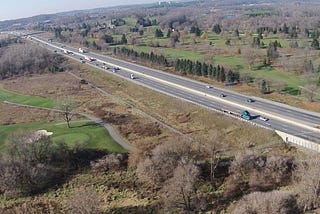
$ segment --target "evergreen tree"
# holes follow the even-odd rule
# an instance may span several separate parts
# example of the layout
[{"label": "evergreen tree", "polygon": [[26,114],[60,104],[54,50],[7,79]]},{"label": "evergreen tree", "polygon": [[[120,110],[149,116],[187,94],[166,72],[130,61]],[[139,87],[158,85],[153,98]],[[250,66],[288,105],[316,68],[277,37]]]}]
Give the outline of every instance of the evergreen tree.
[{"label": "evergreen tree", "polygon": [[201,74],[202,65],[198,60],[195,64],[194,70],[194,74],[200,76]]},{"label": "evergreen tree", "polygon": [[226,78],[226,76],[225,71],[223,66],[222,65],[221,69],[220,73],[221,72],[220,76],[220,80],[221,82],[225,82]]},{"label": "evergreen tree", "polygon": [[221,80],[221,69],[219,64],[217,67],[216,74],[215,78],[216,77],[215,79],[220,82]]},{"label": "evergreen tree", "polygon": [[163,36],[163,31],[162,33],[161,29],[156,29],[155,33],[155,37],[158,38],[162,38]]},{"label": "evergreen tree", "polygon": [[235,32],[235,36],[238,37],[239,37],[240,34],[238,29],[236,29]]},{"label": "evergreen tree", "polygon": [[127,39],[125,34],[123,34],[120,42],[122,44],[127,44]]},{"label": "evergreen tree", "polygon": [[219,24],[215,24],[213,27],[213,32],[217,33],[215,34],[220,34],[222,32],[221,28]]},{"label": "evergreen tree", "polygon": [[263,94],[267,93],[268,89],[266,80],[263,79],[260,84],[260,92]]},{"label": "evergreen tree", "polygon": [[211,78],[212,78],[213,71],[213,67],[211,63],[208,68],[208,77]]},{"label": "evergreen tree", "polygon": [[319,48],[319,41],[315,38],[314,38],[311,44],[311,46],[314,50],[318,50]]},{"label": "evergreen tree", "polygon": [[167,32],[167,38],[170,38],[172,32],[173,31],[169,28]]},{"label": "evergreen tree", "polygon": [[289,28],[286,23],[284,23],[282,31],[284,32],[282,33],[289,34]]},{"label": "evergreen tree", "polygon": [[212,74],[212,78],[217,80],[217,68],[215,67],[213,67]]},{"label": "evergreen tree", "polygon": [[261,45],[260,40],[261,39],[257,37],[253,37],[253,41],[252,46],[255,47],[260,47]]},{"label": "evergreen tree", "polygon": [[202,76],[205,76],[205,78],[208,74],[208,65],[205,63],[202,64],[202,69],[201,70]]},{"label": "evergreen tree", "polygon": [[229,82],[234,82],[234,74],[232,70],[228,70],[226,77],[226,81]]}]

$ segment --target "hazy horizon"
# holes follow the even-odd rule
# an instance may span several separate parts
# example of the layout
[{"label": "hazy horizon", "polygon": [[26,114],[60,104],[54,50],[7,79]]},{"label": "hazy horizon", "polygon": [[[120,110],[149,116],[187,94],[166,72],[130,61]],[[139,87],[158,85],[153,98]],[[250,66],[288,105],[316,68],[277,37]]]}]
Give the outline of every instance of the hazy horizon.
[{"label": "hazy horizon", "polygon": [[110,7],[114,6],[135,4],[150,3],[154,3],[158,0],[107,0],[109,1],[103,0],[53,0],[55,1],[49,0],[10,0],[12,1],[7,1],[1,4],[0,15],[0,21],[10,20],[29,17],[44,14],[51,14],[75,10],[91,9],[103,7]]}]

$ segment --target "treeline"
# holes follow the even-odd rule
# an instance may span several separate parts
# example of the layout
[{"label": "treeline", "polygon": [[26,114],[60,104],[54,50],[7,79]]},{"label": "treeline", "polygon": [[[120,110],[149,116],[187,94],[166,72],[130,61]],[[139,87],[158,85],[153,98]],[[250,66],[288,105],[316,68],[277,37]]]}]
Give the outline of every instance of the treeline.
[{"label": "treeline", "polygon": [[18,43],[18,39],[16,38],[7,38],[5,39],[0,39],[0,48],[6,47],[11,44],[14,44]]},{"label": "treeline", "polygon": [[138,59],[150,61],[159,65],[166,67],[170,66],[170,64],[166,58],[165,56],[161,55],[154,54],[153,52],[149,53],[143,52],[138,52],[132,49],[125,48],[125,47],[118,48],[120,47],[118,47],[113,50],[113,52],[116,56],[117,54],[121,55],[135,59]]},{"label": "treeline", "polygon": [[[255,153],[243,153],[238,155],[231,160],[222,158],[215,152],[220,151],[217,146],[224,144],[226,142],[209,142],[202,144],[202,147],[197,147],[194,142],[187,142],[180,139],[175,139],[175,141],[162,144],[156,147],[150,152],[139,156],[140,161],[137,165],[137,175],[140,181],[150,186],[154,189],[158,189],[162,194],[156,194],[162,198],[160,207],[164,207],[164,212],[177,213],[202,213],[214,210],[218,212],[223,211],[229,213],[278,213],[277,210],[282,210],[282,213],[302,213],[303,206],[311,202],[311,200],[305,201],[301,191],[302,182],[298,182],[296,192],[300,194],[299,197],[292,192],[280,189],[291,184],[293,175],[297,176],[298,180],[302,177],[302,173],[295,171],[297,163],[293,158],[279,155],[270,154],[266,155]],[[254,196],[255,199],[261,198],[255,203],[249,203],[245,198]],[[228,208],[222,206],[228,206],[227,201],[234,202],[239,201]],[[209,161],[203,161],[203,157]],[[219,203],[220,208],[215,207]],[[302,168],[301,171],[305,172]]]},{"label": "treeline", "polygon": [[175,70],[180,72],[183,74],[188,74],[207,77],[215,80],[221,82],[236,82],[234,81],[240,82],[240,76],[239,72],[235,72],[230,69],[226,72],[224,67],[219,65],[215,66],[211,64],[208,64],[204,62],[202,63],[198,61],[194,62],[188,59],[177,59],[174,64]]},{"label": "treeline", "polygon": [[168,67],[174,67],[176,72],[177,71],[184,75],[193,75],[202,76],[213,79],[220,82],[240,82],[240,73],[236,71],[229,69],[227,72],[224,67],[219,65],[215,66],[211,64],[208,64],[204,62],[195,61],[195,62],[188,59],[178,59],[174,61],[170,61],[163,55],[157,55],[152,52],[148,53],[135,51],[135,50],[122,47],[116,47],[113,52],[116,56],[117,54],[134,59],[138,59],[155,63],[161,66]]},{"label": "treeline", "polygon": [[16,44],[14,45],[9,45],[5,50],[0,53],[0,79],[3,79],[19,75],[26,75],[35,73],[56,72],[63,71],[63,67],[61,67],[61,63],[65,60],[61,55],[51,53],[45,49],[28,44]]}]

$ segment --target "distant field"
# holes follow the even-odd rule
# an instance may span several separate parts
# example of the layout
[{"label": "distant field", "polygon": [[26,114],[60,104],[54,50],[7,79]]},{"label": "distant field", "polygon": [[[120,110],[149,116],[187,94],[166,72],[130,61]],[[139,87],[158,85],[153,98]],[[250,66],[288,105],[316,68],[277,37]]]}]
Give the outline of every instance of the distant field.
[{"label": "distant field", "polygon": [[[295,93],[291,93],[290,91],[298,92],[298,87],[305,85],[305,80],[300,76],[294,73],[284,72],[280,69],[272,67],[264,67],[257,65],[253,66],[253,70],[249,71],[249,67],[247,61],[240,55],[234,54],[234,50],[236,47],[241,48],[243,44],[249,45],[252,39],[245,38],[242,31],[240,35],[241,39],[234,44],[233,49],[226,45],[226,38],[234,38],[233,31],[228,32],[224,32],[224,34],[216,34],[210,30],[206,30],[207,38],[203,39],[194,36],[194,34],[189,33],[180,38],[180,42],[177,44],[176,48],[166,47],[168,43],[167,32],[166,30],[162,29],[164,35],[163,38],[155,38],[155,29],[161,29],[159,25],[155,26],[145,27],[143,36],[128,31],[129,27],[135,26],[137,19],[131,18],[126,19],[128,24],[120,27],[119,29],[128,30],[127,38],[134,37],[139,41],[134,45],[117,45],[117,47],[127,47],[139,52],[145,52],[149,53],[152,51],[158,54],[161,54],[170,59],[186,59],[203,62],[208,56],[207,52],[211,47],[214,52],[215,48],[222,53],[214,54],[212,60],[214,65],[220,64],[219,65],[232,67],[241,72],[251,72],[253,77],[261,78],[275,82],[280,81],[284,83],[288,86],[287,92],[293,95],[298,95]],[[290,45],[290,39],[286,39],[282,34],[276,34],[270,33],[260,40],[267,46],[272,42],[277,40],[285,51]],[[271,10],[255,10],[247,15],[254,16],[267,15],[274,14],[275,11]],[[121,35],[113,35],[116,41],[121,39]],[[193,49],[192,44],[194,39],[197,43]],[[302,42],[298,40],[299,46],[302,46]],[[158,45],[161,47],[152,47],[152,45]],[[317,61],[314,58],[314,66]],[[257,34],[253,34],[252,37],[257,36]],[[308,42],[310,46],[310,40]]]},{"label": "distant field", "polygon": [[7,101],[21,104],[28,105],[43,107],[50,108],[54,107],[54,99],[43,98],[39,97],[33,96],[24,95],[8,91],[4,89],[0,86],[0,101]]},{"label": "distant field", "polygon": [[66,124],[60,121],[56,122],[44,123],[29,123],[8,125],[0,126],[0,152],[4,149],[6,141],[10,135],[16,131],[21,130],[29,130],[31,131],[44,129],[53,132],[52,139],[54,143],[61,142],[65,142],[70,148],[76,145],[82,148],[100,149],[104,149],[113,152],[117,152],[122,153],[126,152],[120,145],[111,138],[109,134],[104,127],[98,124],[91,122],[75,121],[71,121],[71,128],[67,128]]}]

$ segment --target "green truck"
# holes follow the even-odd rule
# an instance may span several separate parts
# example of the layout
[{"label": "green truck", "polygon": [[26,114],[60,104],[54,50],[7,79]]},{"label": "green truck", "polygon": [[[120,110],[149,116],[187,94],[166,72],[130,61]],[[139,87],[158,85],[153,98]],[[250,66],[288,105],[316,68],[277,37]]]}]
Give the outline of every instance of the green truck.
[{"label": "green truck", "polygon": [[247,110],[243,110],[245,111],[242,111],[241,116],[241,118],[248,120],[251,120],[252,118],[252,117],[248,111]]}]

